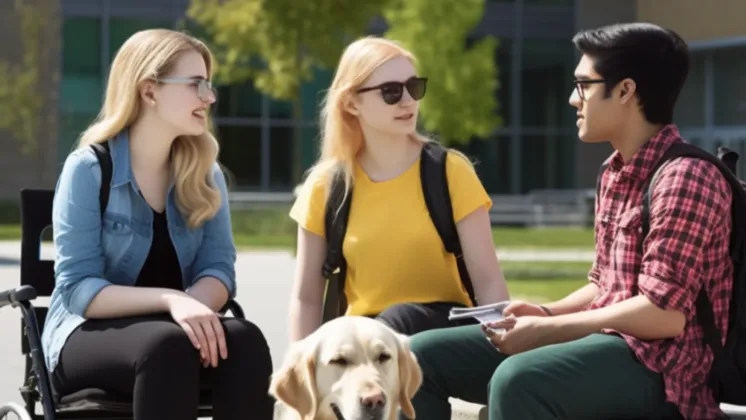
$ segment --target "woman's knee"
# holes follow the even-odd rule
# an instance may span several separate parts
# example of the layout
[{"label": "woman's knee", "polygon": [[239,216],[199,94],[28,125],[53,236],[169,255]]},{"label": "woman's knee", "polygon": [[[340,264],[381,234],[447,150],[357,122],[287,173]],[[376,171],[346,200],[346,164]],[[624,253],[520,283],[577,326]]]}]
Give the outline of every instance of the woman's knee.
[{"label": "woman's knee", "polygon": [[425,331],[449,326],[447,319],[447,315],[440,314],[423,304],[417,303],[400,303],[391,306],[381,313],[376,318],[396,331],[406,335],[413,335]]},{"label": "woman's knee", "polygon": [[157,368],[161,365],[169,365],[189,363],[199,368],[199,352],[194,346],[184,330],[178,325],[172,322],[164,321],[165,322],[154,323],[151,331],[145,336],[138,338],[143,341],[137,361],[140,366],[148,366],[148,368]]},{"label": "woman's knee", "polygon": [[224,318],[223,321],[226,337],[226,343],[229,354],[239,354],[243,357],[248,357],[266,364],[271,368],[271,355],[269,345],[265,336],[261,329],[255,324],[245,319],[237,318]]}]

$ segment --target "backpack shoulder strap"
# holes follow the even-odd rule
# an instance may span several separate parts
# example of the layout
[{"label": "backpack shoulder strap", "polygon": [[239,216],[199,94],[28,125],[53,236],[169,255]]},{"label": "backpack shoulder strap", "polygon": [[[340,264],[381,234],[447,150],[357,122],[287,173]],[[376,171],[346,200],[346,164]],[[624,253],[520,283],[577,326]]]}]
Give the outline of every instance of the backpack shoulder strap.
[{"label": "backpack shoulder strap", "polygon": [[[678,143],[671,146],[656,164],[652,172],[653,174],[643,196],[642,223],[643,239],[649,232],[650,202],[657,177],[659,176],[661,167],[667,162],[680,157],[694,158],[704,160],[716,166],[727,180],[733,194],[732,207],[733,222],[730,249],[731,256],[737,267],[743,264],[744,258],[744,222],[741,216],[746,209],[746,191],[730,167],[735,168],[735,157],[721,153],[719,158],[694,145],[686,143]],[[722,336],[715,323],[713,309],[704,289],[700,289],[695,302],[698,321],[703,329],[704,339],[717,359],[723,351]]]},{"label": "backpack shoulder strap", "polygon": [[101,170],[102,179],[101,180],[101,185],[99,194],[99,198],[101,215],[103,215],[108,204],[113,168],[108,141],[101,143],[93,143],[91,146],[98,159]]},{"label": "backpack shoulder strap", "polygon": [[352,196],[353,192],[351,188],[345,197],[345,189],[344,176],[340,171],[336,171],[332,177],[328,196],[325,207],[325,234],[327,247],[326,256],[322,269],[322,276],[329,281],[329,287],[327,288],[322,318],[323,323],[339,316],[346,305],[346,300],[344,294],[344,284],[346,276],[346,261],[343,254],[343,245],[349,218]]},{"label": "backpack shoulder strap", "polygon": [[456,257],[458,269],[461,281],[470,298],[472,304],[476,306],[477,302],[470,277],[464,261],[461,245],[453,216],[453,212],[447,177],[446,167],[448,150],[440,144],[429,142],[422,147],[420,170],[421,181],[425,202],[430,216],[447,252],[454,254]]},{"label": "backpack shoulder strap", "polygon": [[597,175],[596,186],[596,198],[598,199],[600,198],[601,186],[603,176],[609,165],[608,162],[605,162],[600,165],[599,170]]}]

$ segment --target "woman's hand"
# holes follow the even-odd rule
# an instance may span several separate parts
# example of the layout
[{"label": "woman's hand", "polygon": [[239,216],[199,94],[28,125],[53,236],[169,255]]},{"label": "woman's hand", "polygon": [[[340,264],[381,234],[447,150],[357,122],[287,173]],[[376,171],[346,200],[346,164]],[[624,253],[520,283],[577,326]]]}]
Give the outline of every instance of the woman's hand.
[{"label": "woman's hand", "polygon": [[183,328],[192,343],[200,352],[201,359],[205,367],[209,366],[216,367],[220,358],[227,359],[227,351],[224,330],[217,313],[194,298],[186,294],[175,295],[167,298],[167,307],[174,321]]}]

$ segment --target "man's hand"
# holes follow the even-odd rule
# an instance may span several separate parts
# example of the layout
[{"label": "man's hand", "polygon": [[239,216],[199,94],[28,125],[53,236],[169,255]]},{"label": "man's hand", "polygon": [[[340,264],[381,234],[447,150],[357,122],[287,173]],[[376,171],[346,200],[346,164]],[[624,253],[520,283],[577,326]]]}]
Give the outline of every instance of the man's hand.
[{"label": "man's hand", "polygon": [[505,307],[502,314],[506,317],[513,315],[512,316],[520,317],[525,316],[539,316],[541,317],[549,315],[541,306],[523,301],[518,300],[512,302]]},{"label": "man's hand", "polygon": [[[482,329],[488,338],[500,352],[509,355],[523,352],[548,345],[560,342],[559,325],[552,318],[535,316],[522,316],[518,317],[510,316],[500,321],[482,324]],[[504,329],[504,332],[499,330]]]}]

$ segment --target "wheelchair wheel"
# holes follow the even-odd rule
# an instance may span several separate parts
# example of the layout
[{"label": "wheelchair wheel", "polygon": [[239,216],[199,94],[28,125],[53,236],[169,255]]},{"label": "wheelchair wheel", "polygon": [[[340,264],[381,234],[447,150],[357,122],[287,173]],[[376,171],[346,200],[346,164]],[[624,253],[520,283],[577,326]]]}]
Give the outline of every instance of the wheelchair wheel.
[{"label": "wheelchair wheel", "polygon": [[32,420],[32,419],[28,412],[21,406],[15,403],[7,403],[0,406],[0,420]]}]

